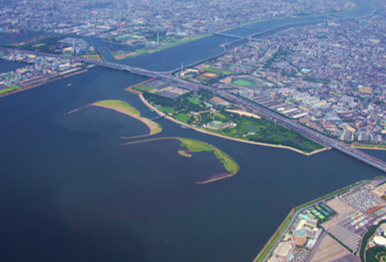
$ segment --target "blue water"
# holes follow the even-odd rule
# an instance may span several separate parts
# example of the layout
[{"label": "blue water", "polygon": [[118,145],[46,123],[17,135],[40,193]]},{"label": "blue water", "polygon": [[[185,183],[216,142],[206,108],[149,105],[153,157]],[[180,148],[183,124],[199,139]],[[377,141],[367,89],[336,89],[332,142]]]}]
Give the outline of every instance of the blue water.
[{"label": "blue water", "polygon": [[51,83],[0,99],[1,120],[0,137],[1,150],[0,175],[0,220],[2,224],[0,252],[4,261],[131,261],[139,262],[158,261],[252,261],[292,207],[300,204],[356,181],[380,175],[379,171],[335,151],[328,151],[309,157],[290,151],[235,142],[185,129],[165,119],[156,120],[163,126],[163,131],[155,137],[187,137],[205,141],[225,151],[239,163],[240,171],[236,176],[206,185],[195,185],[197,179],[221,170],[222,165],[208,155],[186,158],[177,154],[179,143],[172,140],[159,141],[122,147],[120,136],[128,136],[146,133],[148,129],[141,123],[128,117],[105,109],[88,107],[69,115],[64,113],[102,99],[120,99],[128,102],[141,111],[142,115],[149,118],[155,116],[135,95],[124,91],[125,87],[144,80],[144,78],[102,68],[94,68],[85,73]]},{"label": "blue water", "polygon": [[13,71],[19,68],[21,68],[29,65],[30,64],[24,63],[15,62],[11,61],[5,60],[0,59],[0,73],[3,73]]},{"label": "blue water", "polygon": [[[166,140],[123,146],[121,136],[133,136],[149,132],[145,125],[129,117],[102,108],[88,107],[68,115],[64,113],[103,99],[120,99],[128,102],[139,110],[144,117],[150,118],[156,116],[134,95],[123,89],[147,78],[102,68],[94,68],[85,73],[56,81],[0,99],[0,146],[0,221],[2,226],[0,252],[3,261],[132,261],[137,262],[204,261],[252,261],[291,209],[296,206],[354,182],[383,174],[381,172],[334,150],[307,157],[291,151],[240,143],[184,129],[178,125],[165,119],[156,120],[164,129],[154,137],[186,137],[201,140],[214,145],[227,153],[238,162],[241,171],[233,177],[205,185],[195,185],[195,181],[222,170],[221,164],[209,154],[186,158],[178,155],[179,141]],[[160,71],[165,71],[180,67],[181,61],[187,64],[221,52],[220,44],[226,42],[226,37],[214,36],[163,51],[127,60],[131,64]],[[2,71],[13,68],[14,64],[0,61]],[[381,158],[386,156],[384,151],[372,151]]]}]

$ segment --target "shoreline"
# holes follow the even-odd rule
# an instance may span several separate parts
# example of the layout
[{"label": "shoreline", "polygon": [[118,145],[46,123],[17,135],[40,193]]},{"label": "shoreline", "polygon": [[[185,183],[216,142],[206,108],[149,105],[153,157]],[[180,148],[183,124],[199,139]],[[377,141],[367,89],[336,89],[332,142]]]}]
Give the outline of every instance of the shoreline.
[{"label": "shoreline", "polygon": [[[122,106],[118,105],[107,105],[99,102],[103,102],[103,100],[90,104],[90,106],[94,106],[109,109],[123,114],[134,118],[140,121],[146,125],[149,129],[150,133],[145,135],[146,136],[153,135],[161,132],[162,131],[162,127],[157,123],[149,119],[145,118],[140,115],[140,113],[137,115],[126,110]],[[138,110],[133,107],[133,108],[139,112]],[[156,130],[159,129],[160,127],[160,130]],[[141,135],[141,136],[145,136],[143,135]]]},{"label": "shoreline", "polygon": [[66,115],[74,113],[82,109],[92,106],[108,109],[128,116],[133,118],[141,122],[146,125],[149,129],[150,133],[148,134],[139,135],[131,137],[120,137],[123,139],[132,139],[141,137],[145,137],[157,134],[161,132],[162,131],[162,127],[157,123],[151,120],[141,116],[139,111],[127,103],[123,101],[119,100],[115,100],[117,101],[126,103],[128,105],[138,112],[138,116],[137,114],[128,112],[122,105],[109,105],[101,103],[102,102],[107,101],[109,100],[101,100],[103,101],[98,101],[79,108],[77,108],[68,112],[62,115]]},{"label": "shoreline", "polygon": [[236,138],[229,137],[203,130],[199,128],[193,127],[184,123],[180,122],[177,120],[158,110],[153,106],[145,100],[141,93],[139,96],[142,102],[151,109],[158,113],[160,115],[165,115],[165,118],[171,121],[176,123],[190,128],[190,129],[194,129],[196,131],[210,135],[216,136],[222,138],[232,140],[238,142],[248,143],[250,144],[263,146],[277,148],[286,149],[291,150],[304,155],[307,156],[311,156],[318,153],[332,149],[330,147],[326,147],[312,152],[310,153],[306,153],[300,150],[287,146],[280,145],[276,145],[259,142],[249,141]]},{"label": "shoreline", "polygon": [[25,86],[26,87],[21,87],[12,91],[2,94],[0,94],[0,98],[10,95],[20,92],[37,87],[51,82],[65,78],[82,73],[83,73],[89,70],[87,69],[88,68],[73,72],[69,74],[61,75],[55,77],[47,80],[43,82],[31,85]]}]

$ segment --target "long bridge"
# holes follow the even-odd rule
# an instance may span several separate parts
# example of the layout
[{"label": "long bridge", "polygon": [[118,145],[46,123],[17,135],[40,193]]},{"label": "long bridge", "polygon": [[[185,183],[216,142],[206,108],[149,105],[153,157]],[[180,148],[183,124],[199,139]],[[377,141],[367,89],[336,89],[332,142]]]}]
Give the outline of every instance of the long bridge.
[{"label": "long bridge", "polygon": [[173,77],[169,74],[164,72],[162,73],[116,63],[106,62],[99,61],[81,58],[76,58],[86,63],[90,63],[117,70],[126,71],[135,74],[144,76],[178,83],[185,88],[192,90],[199,89],[203,89],[222,96],[239,105],[276,123],[299,133],[306,137],[326,146],[337,150],[384,172],[386,172],[386,163],[357,149],[348,146],[342,142],[334,139],[300,124],[295,120],[290,119],[282,115],[246,99],[221,90],[199,84],[193,83]]},{"label": "long bridge", "polygon": [[[239,105],[249,110],[281,125],[297,132],[319,143],[337,150],[354,158],[380,170],[386,173],[386,163],[376,158],[354,148],[348,146],[342,142],[331,138],[314,130],[300,124],[296,121],[288,118],[280,114],[248,100],[234,95],[225,91],[219,90],[211,87],[185,81],[171,76],[171,72],[157,72],[122,64],[95,60],[78,57],[70,57],[61,55],[41,54],[43,56],[52,56],[75,60],[81,62],[88,64],[92,64],[116,70],[125,71],[135,74],[151,78],[157,78],[159,79],[178,83],[182,86],[190,90],[203,89],[222,96]],[[29,51],[24,51],[0,47],[0,49],[13,52],[26,53],[34,53]]]}]

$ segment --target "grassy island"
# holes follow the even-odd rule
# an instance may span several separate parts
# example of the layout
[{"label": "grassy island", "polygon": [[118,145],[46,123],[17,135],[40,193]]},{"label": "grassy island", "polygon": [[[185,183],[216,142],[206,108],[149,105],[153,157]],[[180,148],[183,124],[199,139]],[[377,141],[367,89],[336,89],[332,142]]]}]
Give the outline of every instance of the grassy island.
[{"label": "grassy island", "polygon": [[239,169],[239,165],[228,155],[226,153],[211,145],[197,140],[185,138],[180,138],[178,139],[182,142],[181,146],[186,147],[189,151],[194,152],[213,151],[216,156],[223,164],[226,170],[232,174],[230,175],[233,175],[237,173]]},{"label": "grassy island", "polygon": [[161,132],[162,131],[162,127],[157,123],[149,119],[140,116],[140,112],[136,109],[127,103],[123,101],[119,100],[105,100],[97,102],[96,102],[90,105],[106,108],[109,109],[125,114],[134,118],[142,122],[149,127],[150,131],[150,135],[153,135]]},{"label": "grassy island", "polygon": [[182,143],[179,145],[185,149],[177,150],[179,154],[185,157],[193,157],[193,154],[190,154],[190,152],[195,153],[205,152],[205,151],[209,152],[213,152],[216,157],[220,160],[227,172],[214,175],[210,177],[206,180],[201,182],[196,182],[196,184],[206,184],[220,180],[226,178],[233,176],[238,173],[239,169],[239,165],[228,155],[224,152],[214,146],[201,141],[196,140],[187,138],[171,137],[162,137],[160,138],[156,138],[139,141],[135,141],[122,144],[124,145],[128,145],[148,142],[152,141],[167,140],[178,140]]}]

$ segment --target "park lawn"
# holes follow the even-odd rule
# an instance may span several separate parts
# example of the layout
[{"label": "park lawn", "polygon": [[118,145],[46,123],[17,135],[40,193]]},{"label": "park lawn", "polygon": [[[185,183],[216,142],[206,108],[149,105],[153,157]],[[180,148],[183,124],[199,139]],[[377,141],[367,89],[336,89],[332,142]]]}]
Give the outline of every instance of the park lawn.
[{"label": "park lawn", "polygon": [[215,119],[226,120],[227,118],[227,117],[220,113],[214,113],[213,116]]},{"label": "park lawn", "polygon": [[385,248],[380,246],[376,246],[376,247],[371,248],[366,251],[366,260],[367,262],[371,262],[386,261],[383,259],[386,259],[386,252]]},{"label": "park lawn", "polygon": [[16,85],[8,88],[2,89],[0,90],[0,94],[4,94],[5,93],[10,92],[19,88],[20,88],[20,87]]},{"label": "park lawn", "polygon": [[234,81],[233,84],[240,86],[246,87],[255,85],[251,82],[247,80],[242,79],[238,79]]},{"label": "park lawn", "polygon": [[213,68],[209,67],[211,68],[205,68],[204,71],[210,72],[218,74],[221,74],[223,72],[221,70]]},{"label": "park lawn", "polygon": [[185,123],[187,123],[187,121],[192,117],[188,114],[182,113],[180,113],[175,116],[178,121]]},{"label": "park lawn", "polygon": [[38,43],[40,44],[36,44],[31,47],[37,48],[43,46],[47,45],[44,43]]},{"label": "park lawn", "polygon": [[150,91],[154,90],[154,88],[146,86],[137,86],[132,89],[134,89],[140,91]]},{"label": "park lawn", "polygon": [[10,78],[15,78],[15,75],[13,74],[8,74],[7,77]]},{"label": "park lawn", "polygon": [[[265,119],[257,119],[244,116],[234,116],[233,115],[222,110],[219,115],[206,113],[202,113],[202,124],[210,122],[214,119],[224,122],[232,121],[236,123],[237,127],[232,129],[214,130],[209,131],[226,136],[251,141],[270,144],[287,146],[309,153],[323,148],[323,146],[295,132],[273,123]],[[254,135],[246,135],[250,132],[254,132]]]},{"label": "park lawn", "polygon": [[157,107],[157,109],[165,113],[171,113],[171,114],[175,113],[175,112],[174,108],[170,107],[164,107],[160,106],[162,107]]},{"label": "park lawn", "polygon": [[201,107],[201,104],[200,104],[198,99],[197,98],[189,97],[188,98],[189,102],[193,103],[194,104],[200,105]]}]

